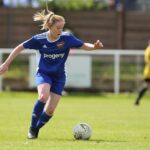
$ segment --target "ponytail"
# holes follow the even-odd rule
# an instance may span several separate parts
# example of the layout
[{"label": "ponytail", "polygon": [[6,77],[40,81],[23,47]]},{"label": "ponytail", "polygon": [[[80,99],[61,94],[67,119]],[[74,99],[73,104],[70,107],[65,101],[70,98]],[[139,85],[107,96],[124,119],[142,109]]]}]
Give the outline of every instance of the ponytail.
[{"label": "ponytail", "polygon": [[42,26],[41,30],[49,30],[51,26],[53,26],[54,23],[58,21],[64,21],[65,23],[65,20],[63,16],[55,15],[54,12],[50,11],[47,11],[47,15],[44,9],[42,12],[36,12],[38,13],[34,14],[33,19],[35,21],[42,21],[43,22],[41,26]]}]

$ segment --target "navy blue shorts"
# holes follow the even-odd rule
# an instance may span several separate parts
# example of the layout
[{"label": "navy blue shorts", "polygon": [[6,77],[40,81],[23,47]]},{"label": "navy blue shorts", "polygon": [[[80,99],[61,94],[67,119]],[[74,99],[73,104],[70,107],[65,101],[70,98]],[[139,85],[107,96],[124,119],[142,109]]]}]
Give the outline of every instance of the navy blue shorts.
[{"label": "navy blue shorts", "polygon": [[50,84],[51,88],[50,91],[59,95],[62,95],[63,89],[64,91],[65,82],[66,78],[64,74],[57,76],[52,75],[48,75],[41,73],[37,73],[35,78],[36,80],[36,84],[37,86],[41,84],[46,83]]}]

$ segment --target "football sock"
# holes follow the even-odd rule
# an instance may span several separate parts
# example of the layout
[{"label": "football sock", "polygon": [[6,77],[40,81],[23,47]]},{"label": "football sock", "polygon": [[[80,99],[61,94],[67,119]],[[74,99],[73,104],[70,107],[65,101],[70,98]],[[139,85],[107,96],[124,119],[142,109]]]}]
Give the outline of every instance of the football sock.
[{"label": "football sock", "polygon": [[138,104],[139,104],[140,101],[144,94],[147,90],[147,88],[144,88],[140,91],[135,103]]},{"label": "football sock", "polygon": [[45,103],[38,100],[37,100],[34,106],[32,114],[31,125],[32,128],[36,128],[36,123],[37,125],[38,119],[39,119],[41,114],[42,114],[45,104]]},{"label": "football sock", "polygon": [[37,123],[36,128],[40,129],[42,127],[47,123],[52,116],[47,115],[45,112],[43,112],[40,117]]}]

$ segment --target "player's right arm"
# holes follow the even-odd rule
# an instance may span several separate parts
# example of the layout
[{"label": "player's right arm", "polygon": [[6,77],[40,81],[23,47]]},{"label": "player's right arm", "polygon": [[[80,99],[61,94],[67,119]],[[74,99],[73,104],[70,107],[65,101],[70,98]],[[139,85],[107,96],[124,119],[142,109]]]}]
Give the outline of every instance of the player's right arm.
[{"label": "player's right arm", "polygon": [[10,64],[11,64],[11,63],[16,57],[24,48],[23,44],[18,45],[14,50],[13,50],[5,61],[0,67],[0,75],[4,74],[8,69]]}]

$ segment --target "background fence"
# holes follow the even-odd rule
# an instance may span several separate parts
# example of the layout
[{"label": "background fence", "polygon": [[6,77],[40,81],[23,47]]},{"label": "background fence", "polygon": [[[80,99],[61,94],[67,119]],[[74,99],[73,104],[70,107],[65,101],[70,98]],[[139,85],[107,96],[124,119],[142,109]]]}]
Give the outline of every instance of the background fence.
[{"label": "background fence", "polygon": [[[139,88],[143,78],[142,73],[143,73],[144,59],[143,57],[144,51],[140,50],[100,50],[89,52],[77,50],[73,50],[70,54],[70,57],[67,62],[68,69],[67,71],[69,75],[67,84],[66,89],[74,89],[78,88],[78,90],[84,89],[94,91],[113,92],[117,93],[126,91],[131,92],[135,91]],[[35,52],[30,50],[25,50],[17,59],[21,62],[17,65],[11,66],[9,72],[1,78],[0,83],[0,89],[11,90],[18,90],[31,89],[35,88],[34,78],[36,67],[36,59]],[[1,63],[4,58],[5,60],[5,55],[10,53],[12,49],[0,49],[0,56]]]},{"label": "background fence", "polygon": [[[122,13],[113,11],[65,11],[61,12],[55,12],[64,16],[66,19],[67,24],[66,25],[66,29],[69,29],[76,35],[81,39],[88,42],[93,42],[98,39],[99,39],[103,42],[106,49],[116,49],[122,47],[125,49],[144,49],[147,44],[149,37],[150,30],[149,26],[150,22],[150,12],[139,12],[135,11],[127,12],[126,11],[124,19],[122,17]],[[31,37],[31,36],[40,32],[40,24],[33,22],[32,16],[35,12],[39,11],[38,9],[26,8],[0,8],[0,43],[1,47],[6,48],[10,48],[15,46]]]}]

